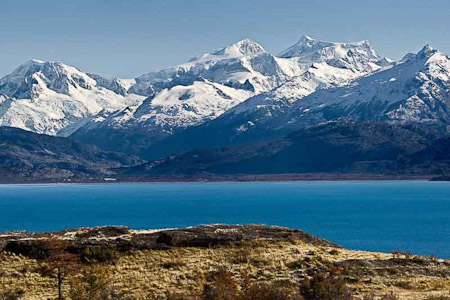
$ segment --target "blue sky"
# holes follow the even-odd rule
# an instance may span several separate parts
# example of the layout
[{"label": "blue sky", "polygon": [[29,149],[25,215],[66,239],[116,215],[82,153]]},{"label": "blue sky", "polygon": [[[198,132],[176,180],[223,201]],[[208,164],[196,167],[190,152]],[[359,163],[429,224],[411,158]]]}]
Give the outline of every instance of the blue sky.
[{"label": "blue sky", "polygon": [[160,0],[78,0],[74,1],[58,0],[2,0],[0,5],[0,50],[1,56],[0,75],[4,75],[26,60],[33,58],[48,60],[59,60],[87,71],[109,76],[132,77],[183,62],[194,56],[220,48],[243,38],[248,37],[258,42],[269,51],[275,54],[295,43],[302,35],[307,34],[317,39],[331,41],[354,41],[369,39],[381,55],[397,59],[409,52],[416,52],[426,43],[450,55],[450,0],[380,0],[374,1],[358,0],[323,0],[317,1],[267,0]]}]

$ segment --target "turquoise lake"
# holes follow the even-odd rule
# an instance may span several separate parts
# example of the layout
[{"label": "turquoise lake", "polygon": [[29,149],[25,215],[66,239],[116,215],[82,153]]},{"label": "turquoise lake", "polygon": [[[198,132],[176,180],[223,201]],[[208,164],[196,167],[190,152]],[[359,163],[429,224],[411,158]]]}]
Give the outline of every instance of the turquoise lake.
[{"label": "turquoise lake", "polygon": [[450,258],[450,182],[402,181],[348,181],[344,182],[278,182],[236,183],[161,183],[73,184],[5,185],[0,185],[0,231],[22,230],[35,231],[55,231],[68,228],[104,225],[127,225],[135,229],[165,228],[182,227],[201,224],[220,223],[236,224],[255,223],[286,226],[303,230],[352,249],[389,252],[397,249],[419,254]]}]

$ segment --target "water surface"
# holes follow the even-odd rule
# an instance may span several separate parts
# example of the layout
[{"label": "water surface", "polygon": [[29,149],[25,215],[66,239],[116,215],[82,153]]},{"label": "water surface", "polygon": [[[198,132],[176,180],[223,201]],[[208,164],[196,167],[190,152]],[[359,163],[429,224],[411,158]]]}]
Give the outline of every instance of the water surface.
[{"label": "water surface", "polygon": [[31,185],[0,185],[0,231],[18,230],[39,231],[53,231],[76,227],[107,225],[127,225],[136,229],[179,227],[212,223],[227,223],[231,224],[260,223],[298,228],[330,240],[349,248],[376,251],[390,251],[398,249],[428,255],[450,258],[450,183],[417,181],[366,181],[360,182],[209,183],[148,183],[126,184],[53,184]]}]

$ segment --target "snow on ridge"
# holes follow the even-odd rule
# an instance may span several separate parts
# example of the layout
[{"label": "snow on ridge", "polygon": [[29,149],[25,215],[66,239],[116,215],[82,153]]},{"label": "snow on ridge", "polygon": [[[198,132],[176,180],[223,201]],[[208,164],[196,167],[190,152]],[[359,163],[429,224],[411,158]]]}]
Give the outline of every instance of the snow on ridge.
[{"label": "snow on ridge", "polygon": [[9,101],[0,103],[0,125],[16,127],[35,132],[53,135],[69,135],[84,123],[85,119],[102,111],[113,112],[122,109],[127,106],[143,100],[143,96],[120,94],[97,83],[97,80],[76,68],[59,62],[31,60],[21,65],[9,74],[0,79],[0,93],[4,93],[10,97]]},{"label": "snow on ridge", "polygon": [[278,56],[284,58],[289,58],[298,57],[304,60],[308,60],[310,56],[316,55],[316,62],[317,60],[317,56],[324,56],[324,59],[329,59],[334,58],[336,59],[344,57],[348,54],[348,51],[355,51],[368,56],[371,60],[376,61],[382,59],[367,39],[362,41],[346,43],[338,42],[329,42],[319,41],[307,36],[303,36],[297,43],[281,52]]},{"label": "snow on ridge", "polygon": [[[164,89],[156,95],[147,99],[140,105],[128,108],[116,114],[109,117],[102,123],[96,125],[102,127],[124,128],[127,127],[132,128],[136,126],[144,128],[158,128],[166,132],[170,132],[191,126],[198,125],[208,120],[214,119],[232,107],[252,96],[252,92],[237,89],[206,80],[196,81],[189,85],[180,85]],[[89,125],[86,129],[92,129],[96,127],[95,125]]]},{"label": "snow on ridge", "polygon": [[[323,108],[328,103],[316,102],[309,107],[300,101],[319,90],[330,90],[363,82],[367,78],[399,65],[405,62],[404,69],[409,64],[413,68],[424,59],[428,61],[417,75],[420,81],[428,76],[448,82],[448,60],[445,55],[426,46],[418,53],[407,57],[404,61],[396,62],[380,57],[368,41],[349,43],[322,42],[305,35],[299,42],[282,52],[281,57],[273,56],[257,43],[249,39],[244,39],[221,49],[204,54],[185,63],[160,71],[148,73],[134,79],[104,78],[100,76],[83,72],[59,62],[47,62],[35,60],[25,63],[23,68],[13,76],[1,78],[0,93],[25,96],[18,99],[0,98],[0,124],[12,124],[42,133],[69,135],[80,127],[95,128],[103,125],[124,128],[162,128],[168,132],[204,123],[224,114],[249,114],[255,112],[258,120],[248,119],[245,124],[256,124],[260,121],[285,112],[292,106],[298,106],[297,117],[307,114],[312,114],[319,108]],[[389,78],[379,77],[383,84],[402,86],[402,77],[392,73]],[[355,101],[355,94],[350,91],[340,96],[347,101]],[[411,97],[409,103],[420,103]]]}]

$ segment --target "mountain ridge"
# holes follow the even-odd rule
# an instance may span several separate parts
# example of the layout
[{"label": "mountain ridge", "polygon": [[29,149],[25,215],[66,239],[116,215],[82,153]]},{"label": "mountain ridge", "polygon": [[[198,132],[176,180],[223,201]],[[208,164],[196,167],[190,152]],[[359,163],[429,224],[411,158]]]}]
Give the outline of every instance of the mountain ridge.
[{"label": "mountain ridge", "polygon": [[[252,104],[253,98],[263,99],[270,98],[267,107],[274,107],[271,102],[276,96],[274,91],[284,86],[293,91],[291,99],[298,95],[305,96],[320,88],[338,85],[344,85],[361,76],[388,66],[376,64],[381,59],[370,45],[356,52],[365,54],[355,58],[352,54],[361,43],[327,45],[328,48],[340,47],[339,57],[331,56],[322,59],[318,57],[311,59],[307,62],[301,62],[299,58],[281,58],[272,56],[258,44],[248,39],[245,39],[227,47],[193,59],[188,63],[154,73],[148,74],[136,79],[138,87],[144,80],[151,85],[151,90],[156,93],[146,99],[136,111],[147,111],[147,120],[152,120],[153,126],[149,127],[144,123],[139,121],[140,117],[129,113],[123,113],[129,120],[123,125],[116,126],[121,116],[100,122],[92,122],[74,133],[74,138],[87,143],[98,143],[109,150],[130,151],[135,154],[140,154],[140,148],[145,148],[149,145],[148,141],[158,141],[167,138],[183,129],[199,126],[220,117],[222,113],[226,115],[248,105],[255,107],[260,104]],[[156,124],[158,118],[172,119],[163,115],[168,113],[161,110],[159,106],[147,105],[164,94],[172,94],[171,98],[175,96],[175,90],[183,86],[194,86],[201,82],[216,82],[214,84],[229,85],[230,81],[236,79],[235,75],[228,77],[231,70],[240,76],[240,85],[231,84],[230,88],[247,93],[247,97],[242,98],[223,110],[210,110],[207,114],[215,117],[206,117],[196,121],[185,120],[183,124],[188,126],[178,126],[175,121],[171,121],[168,126],[173,128],[172,132],[166,129],[163,121]],[[131,131],[137,131],[146,136],[140,145],[133,145],[127,149],[104,140],[98,141],[97,137],[106,129],[111,133],[107,135],[124,135],[127,141],[135,139],[126,132],[128,126]],[[172,107],[169,111],[178,111],[173,117],[183,119],[183,115],[187,115],[194,111],[201,109],[205,100],[201,97],[193,97],[179,106]],[[254,89],[254,80],[266,75],[275,76],[277,83],[275,89]],[[219,66],[226,69],[225,73],[209,73]],[[167,79],[169,73],[177,74],[175,84]],[[281,107],[277,110],[282,110],[293,104],[280,101]],[[349,44],[353,52],[341,49]],[[207,93],[208,97],[213,98],[215,94]],[[249,74],[255,74],[256,77],[248,78]],[[220,103],[229,102],[221,99]],[[242,77],[242,70],[246,75]],[[148,130],[148,135],[143,131]]]},{"label": "mountain ridge", "polygon": [[[405,60],[390,66],[357,78],[341,85],[329,85],[323,88],[307,90],[301,89],[302,77],[298,77],[270,92],[257,95],[231,109],[218,118],[196,127],[187,129],[179,134],[168,138],[143,151],[148,158],[156,158],[204,147],[217,147],[267,141],[281,138],[290,132],[322,122],[344,117],[362,121],[367,120],[375,120],[398,123],[417,123],[429,126],[440,126],[444,132],[449,125],[450,91],[450,59],[445,54],[425,46],[422,50]],[[307,85],[314,81],[308,80]]]},{"label": "mountain ridge", "polygon": [[[323,42],[304,35],[299,41],[276,56],[269,53],[259,44],[249,39],[244,39],[225,47],[196,57],[183,64],[144,74],[133,79],[109,78],[86,72],[59,62],[30,60],[0,79],[0,125],[16,127],[33,132],[68,137],[82,144],[93,144],[106,151],[116,151],[138,156],[157,165],[153,170],[164,171],[162,167],[179,159],[177,167],[200,168],[206,161],[189,156],[193,153],[206,155],[214,167],[210,172],[248,172],[241,168],[253,166],[258,161],[269,169],[255,169],[248,173],[299,172],[389,172],[389,166],[377,160],[370,165],[360,162],[358,166],[336,169],[307,169],[308,164],[322,159],[308,152],[307,145],[321,153],[317,145],[343,155],[330,164],[349,159],[344,152],[370,160],[367,146],[382,139],[391,152],[411,164],[409,171],[418,174],[438,172],[446,168],[445,151],[447,135],[450,129],[450,57],[427,45],[415,54],[407,54],[398,62],[381,57],[367,40],[353,43]],[[405,169],[398,160],[391,157],[382,148],[380,153],[390,162],[394,173]],[[306,136],[321,127],[323,139],[313,140]],[[421,141],[422,148],[404,139],[406,132]],[[332,144],[338,136],[354,146]],[[350,141],[350,137],[341,134],[344,130],[362,138]],[[289,159],[304,166],[290,170]],[[111,165],[107,167],[107,174],[116,174],[115,167]],[[391,138],[399,138],[398,144],[385,138],[388,131]],[[303,161],[298,157],[299,153],[313,156]],[[273,155],[272,161],[265,161],[267,155]],[[295,136],[303,142],[293,142]],[[128,171],[141,170],[138,166]],[[324,124],[333,130],[324,130]],[[414,159],[408,155],[417,153]],[[290,148],[295,143],[295,151]]]}]

